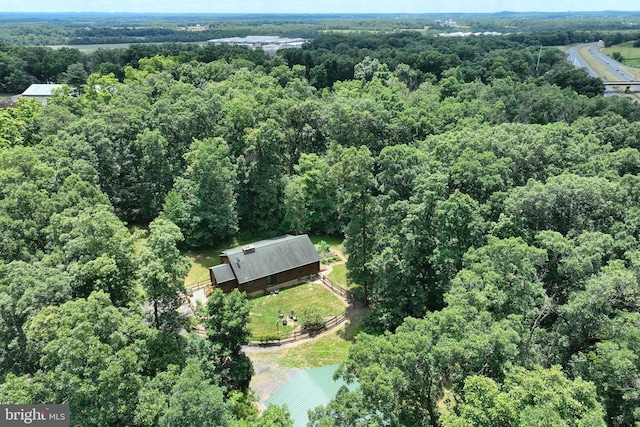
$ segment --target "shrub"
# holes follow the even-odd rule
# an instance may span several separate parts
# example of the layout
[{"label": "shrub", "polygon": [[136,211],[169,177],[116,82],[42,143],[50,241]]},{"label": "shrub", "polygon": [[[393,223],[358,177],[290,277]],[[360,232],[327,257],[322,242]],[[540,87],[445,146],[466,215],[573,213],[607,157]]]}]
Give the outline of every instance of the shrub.
[{"label": "shrub", "polygon": [[340,260],[340,257],[336,255],[333,255],[333,256],[322,258],[321,263],[326,265]]},{"label": "shrub", "polygon": [[259,341],[263,344],[267,344],[273,342],[279,341],[280,340],[280,336],[277,334],[270,334],[268,335],[264,335],[259,337]]},{"label": "shrub", "polygon": [[304,308],[299,315],[299,319],[303,330],[316,330],[321,328],[324,324],[324,319],[322,315],[316,307],[310,306]]},{"label": "shrub", "polygon": [[329,252],[330,250],[330,246],[326,241],[322,240],[316,245],[316,249],[319,254],[325,254]]}]

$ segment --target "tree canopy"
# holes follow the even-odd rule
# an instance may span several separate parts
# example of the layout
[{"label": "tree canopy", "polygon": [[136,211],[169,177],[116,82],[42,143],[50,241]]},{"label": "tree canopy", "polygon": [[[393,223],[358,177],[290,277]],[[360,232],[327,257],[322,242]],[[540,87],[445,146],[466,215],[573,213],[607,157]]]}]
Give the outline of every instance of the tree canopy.
[{"label": "tree canopy", "polygon": [[241,292],[213,292],[202,315],[208,338],[188,333],[190,322],[179,312],[189,265],[180,250],[226,245],[241,234],[323,233],[344,237],[349,279],[369,314],[338,375],[360,384],[311,414],[311,425],[536,425],[633,425],[640,422],[639,295],[640,205],[640,106],[626,97],[604,97],[599,82],[566,65],[561,51],[540,47],[541,40],[572,41],[585,34],[515,34],[503,37],[444,38],[405,32],[384,34],[324,34],[297,50],[284,50],[272,57],[247,49],[143,44],[126,49],[82,54],[72,49],[27,48],[0,44],[1,85],[65,79],[68,85],[42,104],[25,100],[0,115],[0,402],[33,402],[70,403],[75,425],[291,425],[286,408],[268,409],[261,418],[251,407],[250,382],[254,368],[242,348],[248,341],[249,298]]}]

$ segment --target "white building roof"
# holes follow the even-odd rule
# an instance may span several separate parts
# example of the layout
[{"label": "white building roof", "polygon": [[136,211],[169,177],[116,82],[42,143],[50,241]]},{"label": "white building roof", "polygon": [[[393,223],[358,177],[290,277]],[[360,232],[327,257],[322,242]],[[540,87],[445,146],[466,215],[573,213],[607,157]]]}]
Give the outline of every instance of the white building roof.
[{"label": "white building roof", "polygon": [[300,38],[284,38],[277,36],[248,36],[246,37],[235,37],[216,39],[208,40],[208,43],[213,44],[224,44],[247,45],[255,46],[270,45],[303,44],[304,39]]},{"label": "white building roof", "polygon": [[60,88],[64,85],[60,84],[33,84],[23,92],[21,96],[42,97],[51,96],[54,89]]}]

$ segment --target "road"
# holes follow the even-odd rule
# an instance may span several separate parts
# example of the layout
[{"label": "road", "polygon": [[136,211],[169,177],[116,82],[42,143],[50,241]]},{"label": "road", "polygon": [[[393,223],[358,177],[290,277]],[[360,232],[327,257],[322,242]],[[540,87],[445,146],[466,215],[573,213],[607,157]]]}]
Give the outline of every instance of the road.
[{"label": "road", "polygon": [[[624,71],[625,65],[600,52],[600,43],[592,43],[587,45],[582,44],[571,47],[568,51],[568,61],[578,68],[584,68],[593,77],[598,77],[605,81],[614,81],[627,82],[637,81],[634,77]],[[580,54],[579,50],[585,46],[589,46],[588,53],[611,73],[615,77],[598,75],[588,64]],[[614,91],[612,86],[607,86],[605,90],[605,95],[610,95],[621,92]],[[636,91],[640,85],[632,85]]]},{"label": "road", "polygon": [[572,47],[568,51],[568,58],[569,62],[577,68],[584,68],[588,72],[590,76],[595,77],[599,77],[591,67],[587,63],[581,56],[578,51],[583,45],[577,45]]}]

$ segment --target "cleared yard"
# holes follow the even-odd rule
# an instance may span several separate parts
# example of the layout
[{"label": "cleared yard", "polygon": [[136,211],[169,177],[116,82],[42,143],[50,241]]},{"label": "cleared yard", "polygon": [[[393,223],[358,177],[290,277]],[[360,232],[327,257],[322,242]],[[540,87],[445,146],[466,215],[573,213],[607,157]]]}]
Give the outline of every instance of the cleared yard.
[{"label": "cleared yard", "polygon": [[219,256],[222,250],[223,249],[203,249],[205,250],[189,251],[182,253],[183,256],[187,256],[191,262],[191,268],[185,280],[185,288],[193,288],[197,283],[210,280],[209,272],[209,268],[220,263]]},{"label": "cleared yard", "polygon": [[331,271],[328,275],[329,280],[336,284],[345,289],[349,289],[351,287],[348,285],[347,274],[347,269],[345,264],[334,264]]},{"label": "cleared yard", "polygon": [[303,343],[297,346],[284,349],[278,352],[276,357],[279,364],[284,366],[305,369],[309,369],[344,362],[347,358],[352,342],[343,338],[340,329],[318,338]]},{"label": "cleared yard", "polygon": [[[311,306],[317,308],[323,317],[330,318],[342,314],[345,309],[344,303],[322,285],[311,282],[280,290],[279,294],[274,294],[258,297],[250,301],[251,307],[248,326],[252,336],[257,338],[263,336],[291,332],[297,327],[299,322],[293,322],[288,317],[292,309],[297,317],[304,308]],[[283,312],[288,322],[287,326],[282,325],[282,320],[278,316],[279,311]]]},{"label": "cleared yard", "polygon": [[339,237],[329,236],[310,236],[311,241],[315,245],[321,241],[325,241],[329,245],[331,249],[336,250],[342,252],[342,247],[343,239]]}]

